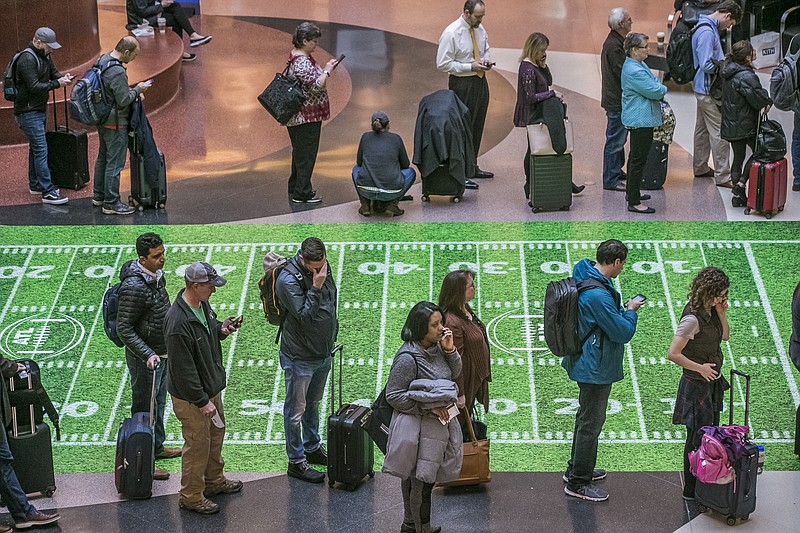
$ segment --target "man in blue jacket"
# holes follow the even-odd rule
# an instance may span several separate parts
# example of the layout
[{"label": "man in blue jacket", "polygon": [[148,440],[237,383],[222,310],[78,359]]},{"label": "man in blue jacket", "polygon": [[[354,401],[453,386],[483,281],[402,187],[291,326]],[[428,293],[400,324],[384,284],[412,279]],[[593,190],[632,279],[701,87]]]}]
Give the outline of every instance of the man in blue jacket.
[{"label": "man in blue jacket", "polygon": [[580,293],[578,303],[578,336],[583,339],[590,331],[595,331],[584,344],[580,355],[563,357],[562,364],[572,381],[577,381],[580,391],[571,455],[564,478],[567,483],[565,494],[590,501],[606,501],[610,495],[605,490],[591,483],[606,477],[606,471],[595,468],[598,446],[598,439],[605,421],[608,402],[612,384],[623,379],[623,364],[624,344],[630,341],[635,332],[638,317],[636,312],[642,303],[631,300],[622,307],[620,294],[615,289],[611,281],[619,275],[627,259],[627,248],[620,240],[611,239],[600,244],[596,251],[596,263],[584,258],[574,268],[573,277],[579,282],[590,279],[598,280],[606,288],[594,287]]}]

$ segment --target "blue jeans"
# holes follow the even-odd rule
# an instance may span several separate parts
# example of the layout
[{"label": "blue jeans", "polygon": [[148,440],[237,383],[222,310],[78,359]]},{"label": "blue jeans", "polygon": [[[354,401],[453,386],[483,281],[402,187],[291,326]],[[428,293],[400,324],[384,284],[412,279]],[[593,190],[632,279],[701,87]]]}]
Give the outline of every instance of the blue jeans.
[{"label": "blue jeans", "polygon": [[794,178],[793,182],[796,186],[800,184],[800,112],[794,111],[794,124],[791,149],[793,168],[793,174]]},{"label": "blue jeans", "polygon": [[120,182],[120,174],[126,162],[128,143],[128,126],[123,126],[119,129],[114,129],[103,127],[98,127],[99,149],[94,174],[93,199],[102,201],[104,206],[110,208],[117,204],[120,200],[119,190]]},{"label": "blue jeans", "polygon": [[46,112],[31,111],[15,116],[16,123],[28,139],[29,143],[28,169],[29,185],[30,190],[41,190],[43,194],[51,191],[55,188],[53,184],[51,175],[48,165],[48,150],[46,140]]},{"label": "blue jeans", "polygon": [[579,408],[576,415],[572,447],[571,458],[568,462],[567,473],[569,481],[568,486],[572,490],[591,483],[593,470],[595,470],[598,446],[598,440],[606,418],[608,400],[612,386],[611,384],[597,385],[599,384],[577,383],[580,389],[579,398]]},{"label": "blue jeans", "polygon": [[26,520],[27,516],[36,510],[29,502],[25,493],[22,489],[12,466],[13,457],[9,448],[5,428],[0,428],[0,493],[7,507],[15,522],[21,522]]},{"label": "blue jeans", "polygon": [[287,455],[290,463],[299,463],[305,461],[306,454],[319,450],[321,440],[319,434],[319,403],[322,399],[327,379],[331,366],[331,356],[321,360],[303,360],[290,357],[279,351],[280,364],[285,373],[286,397],[284,401],[284,429]]},{"label": "blue jeans", "polygon": [[[146,363],[126,349],[125,352],[127,365],[131,378],[132,399],[131,406],[131,415],[140,412],[150,412],[150,400],[153,384],[154,372],[148,368]],[[166,404],[166,386],[168,369],[166,360],[162,360],[161,364],[155,372],[155,382],[156,393],[154,407],[154,427],[155,455],[159,454],[163,449],[165,439],[164,416]]]},{"label": "blue jeans", "polygon": [[[416,171],[412,168],[407,168],[401,169],[402,178],[403,180],[401,193],[400,191],[398,198],[400,198],[406,194],[416,180]],[[357,181],[361,168],[360,166],[354,165],[352,172],[352,176],[354,184],[357,187]],[[356,188],[358,194],[361,194],[358,189]]]},{"label": "blue jeans", "polygon": [[607,120],[606,139],[603,154],[603,185],[604,189],[612,189],[620,183],[625,156],[624,149],[627,137],[627,130],[623,125],[621,119],[621,113],[606,111]]}]

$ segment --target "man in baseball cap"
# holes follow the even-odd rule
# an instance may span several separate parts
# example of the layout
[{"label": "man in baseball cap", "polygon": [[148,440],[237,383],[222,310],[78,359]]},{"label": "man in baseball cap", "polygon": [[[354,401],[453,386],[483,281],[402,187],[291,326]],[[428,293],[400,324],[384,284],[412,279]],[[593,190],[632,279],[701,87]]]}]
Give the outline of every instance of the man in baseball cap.
[{"label": "man in baseball cap", "polygon": [[55,49],[61,48],[61,46],[56,40],[56,35],[54,31],[48,27],[41,27],[37,29],[33,39],[38,39],[42,43],[47,44],[50,48]]},{"label": "man in baseball cap", "polygon": [[237,330],[241,322],[229,316],[220,322],[208,303],[209,297],[227,282],[207,262],[195,262],[185,269],[185,288],[180,291],[165,317],[164,330],[168,358],[167,387],[173,402],[173,412],[181,423],[183,436],[181,483],[179,502],[179,508],[205,515],[219,512],[220,506],[209,498],[219,494],[228,494],[242,491],[242,482],[225,477],[223,469],[222,447],[225,434],[225,418],[221,394],[226,386],[226,371],[223,363],[221,341]]}]

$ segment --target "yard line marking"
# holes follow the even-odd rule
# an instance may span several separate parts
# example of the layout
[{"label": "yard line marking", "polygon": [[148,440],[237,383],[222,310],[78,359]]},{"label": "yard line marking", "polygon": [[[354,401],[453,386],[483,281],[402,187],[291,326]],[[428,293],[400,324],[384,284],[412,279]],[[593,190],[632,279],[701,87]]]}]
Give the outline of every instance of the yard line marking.
[{"label": "yard line marking", "polygon": [[387,267],[384,272],[383,289],[383,293],[381,309],[380,330],[379,338],[377,379],[375,393],[376,398],[379,394],[383,387],[383,369],[384,361],[385,339],[387,315],[388,286],[389,282],[389,270],[388,266],[390,263],[390,243],[387,242],[385,248],[385,263]]},{"label": "yard line marking", "polygon": [[429,245],[429,295],[428,300],[432,302],[433,296],[433,290],[434,268],[434,244],[432,241]]},{"label": "yard line marking", "polygon": [[125,388],[126,383],[129,376],[129,372],[126,364],[123,375],[115,400],[114,404],[103,435],[103,442],[107,442],[109,438],[113,424],[115,420],[118,407],[121,401],[122,394]]},{"label": "yard line marking", "polygon": [[526,348],[528,349],[527,358],[529,385],[529,390],[531,398],[531,407],[532,431],[535,439],[539,439],[538,409],[535,382],[535,376],[533,360],[533,354],[530,350],[532,342],[531,335],[531,324],[527,285],[527,274],[523,243],[519,242],[520,277],[523,314],[528,315],[525,319],[525,336]]},{"label": "yard line marking", "polygon": [[672,303],[672,299],[667,280],[664,262],[660,251],[660,247],[656,244],[655,248],[656,258],[660,266],[660,275],[663,286],[669,314],[671,322],[673,333],[677,330],[677,323],[674,309]]},{"label": "yard line marking", "polygon": [[17,279],[12,289],[5,305],[0,315],[0,324],[3,324],[6,315],[9,308],[24,277],[24,274],[28,267],[34,255],[34,250],[32,246],[27,258],[24,262],[22,267],[23,269],[22,274]]},{"label": "yard line marking", "polygon": [[[237,315],[241,315],[244,309],[246,300],[247,290],[250,284],[250,279],[255,255],[256,247],[252,245],[246,271],[238,308],[237,311]],[[230,341],[228,359],[226,366],[226,385],[230,375],[230,373],[233,361],[233,357],[238,337],[238,331],[232,335],[232,337]],[[226,389],[223,389],[221,393],[221,400],[224,406],[224,400]]]},{"label": "yard line marking", "polygon": [[78,252],[78,248],[75,248],[67,266],[64,275],[57,291],[53,299],[53,303],[49,307],[47,318],[48,320],[51,319],[53,312],[56,307],[56,304],[65,284],[65,283],[69,276],[71,268],[73,264]]},{"label": "yard line marking", "polygon": [[475,298],[477,302],[477,307],[472,309],[473,311],[477,310],[477,314],[478,318],[482,320],[481,315],[482,311],[481,298],[481,274],[482,270],[480,260],[480,245],[476,242],[474,243],[475,249],[475,259],[476,269],[475,278],[473,281],[476,289],[476,293]]},{"label": "yard line marking", "polygon": [[[69,400],[74,389],[81,369],[84,365],[84,361],[86,357],[99,319],[102,315],[102,296],[101,301],[97,308],[94,320],[87,336],[85,344],[66,395],[62,407],[69,405]],[[119,262],[126,247],[122,246],[118,246],[119,250],[113,267],[107,285],[119,271]],[[112,414],[117,408],[116,402],[112,408]],[[123,382],[125,378],[123,375]],[[113,418],[110,420],[113,422]]]},{"label": "yard line marking", "polygon": [[755,280],[757,289],[762,303],[762,308],[766,315],[773,338],[788,384],[795,406],[800,405],[800,394],[792,371],[792,367],[788,360],[782,338],[778,329],[772,309],[766,293],[765,287],[755,260],[750,242],[745,242],[744,246],[748,261]]}]

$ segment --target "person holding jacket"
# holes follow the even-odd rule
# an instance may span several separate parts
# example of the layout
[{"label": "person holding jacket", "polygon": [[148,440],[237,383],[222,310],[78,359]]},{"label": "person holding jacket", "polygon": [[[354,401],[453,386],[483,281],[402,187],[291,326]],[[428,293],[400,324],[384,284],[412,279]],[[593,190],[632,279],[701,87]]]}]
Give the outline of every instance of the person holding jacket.
[{"label": "person holding jacket", "polygon": [[627,56],[622,69],[622,121],[630,133],[630,150],[628,164],[628,178],[626,184],[626,198],[629,212],[648,214],[654,213],[655,209],[640,203],[650,198],[650,194],[642,194],[640,190],[644,168],[653,141],[653,129],[662,124],[660,101],[667,92],[667,87],[658,82],[650,69],[643,62],[648,56],[648,36],[640,33],[629,33],[625,38],[623,46]]},{"label": "person holding jacket", "polygon": [[[546,51],[549,45],[549,39],[543,33],[535,32],[527,37],[519,62],[517,98],[514,115],[514,126],[524,128],[529,125],[544,122],[544,116],[542,102],[551,98],[563,99],[563,95],[552,88],[553,77],[546,63],[547,57]],[[523,165],[526,178],[524,189],[526,199],[530,197],[531,165],[531,150],[529,142]],[[583,191],[585,185],[579,186],[572,182],[572,193],[577,194]]]},{"label": "person holding jacket", "polygon": [[[455,403],[457,391],[453,381],[462,371],[461,358],[454,344],[452,332],[444,326],[442,310],[432,302],[418,302],[410,311],[400,336],[404,342],[394,357],[386,386],[386,400],[394,409],[383,471],[401,478],[401,485],[404,507],[404,519],[400,533],[438,533],[442,528],[430,526],[431,493],[435,483],[452,481],[458,478],[461,469],[463,456],[462,434],[459,425],[448,415],[448,405]],[[423,382],[434,382],[438,393],[420,394]]]},{"label": "person holding jacket", "polygon": [[563,479],[567,484],[563,490],[567,495],[594,502],[605,501],[610,496],[606,490],[591,482],[606,478],[607,474],[605,470],[595,468],[598,448],[598,440],[605,421],[612,384],[623,379],[623,362],[624,344],[629,342],[635,333],[638,318],[637,311],[642,303],[636,300],[631,300],[622,305],[620,293],[616,291],[611,280],[620,274],[627,260],[628,248],[616,238],[601,243],[596,250],[596,263],[585,258],[575,265],[573,276],[579,282],[592,280],[595,286],[582,291],[578,298],[578,338],[587,338],[580,355],[563,357],[562,364],[572,381],[577,382],[579,389],[579,406],[576,416],[571,455]]},{"label": "person holding jacket", "polygon": [[762,87],[761,83],[752,66],[752,62],[755,58],[755,51],[748,40],[735,42],[721,70],[723,81],[722,103],[721,138],[731,143],[733,155],[730,171],[732,185],[732,206],[741,208],[747,204],[746,191],[747,175],[742,175],[747,146],[754,152],[758,123],[758,117],[761,110],[768,111],[772,103],[767,90]]},{"label": "person holding jacket", "polygon": [[302,242],[299,250],[278,275],[275,285],[275,292],[280,303],[286,310],[281,336],[279,358],[284,377],[286,391],[283,410],[286,453],[289,461],[286,474],[303,481],[317,483],[324,481],[325,474],[309,467],[309,464],[327,465],[327,453],[321,442],[319,431],[319,404],[322,399],[332,360],[331,352],[338,333],[338,323],[336,310],[337,290],[327,259],[324,242],[315,237],[309,237]]},{"label": "person holding jacket", "polygon": [[699,272],[692,282],[681,318],[669,349],[668,359],[683,368],[673,414],[673,424],[686,426],[686,439],[683,453],[684,475],[683,499],[695,500],[696,477],[691,473],[688,453],[700,447],[702,435],[699,430],[704,426],[719,426],[724,397],[724,392],[731,387],[720,371],[724,360],[720,342],[728,340],[730,329],[726,316],[729,285],[729,277],[718,267],[706,267]]},{"label": "person holding jacket", "polygon": [[220,506],[209,498],[219,494],[230,494],[243,490],[242,482],[224,477],[222,447],[225,435],[225,418],[221,394],[226,386],[226,371],[223,364],[221,340],[234,333],[238,326],[231,315],[220,322],[208,303],[209,297],[228,282],[206,262],[195,262],[185,269],[185,288],[181,290],[166,315],[164,330],[168,358],[167,387],[173,401],[173,411],[181,424],[184,443],[182,454],[181,487],[179,493],[179,508],[205,515],[220,512]]},{"label": "person holding jacket", "polygon": [[97,62],[101,70],[111,65],[102,75],[106,98],[114,103],[114,107],[105,121],[97,126],[99,145],[98,156],[95,164],[92,205],[102,208],[102,213],[108,215],[131,215],[136,211],[133,207],[119,200],[120,174],[126,162],[128,146],[128,128],[131,103],[150,87],[152,80],[141,82],[133,88],[129,87],[128,78],[124,65],[134,60],[140,51],[140,45],[134,36],[126,36],[119,41],[113,51],[102,55]]}]

